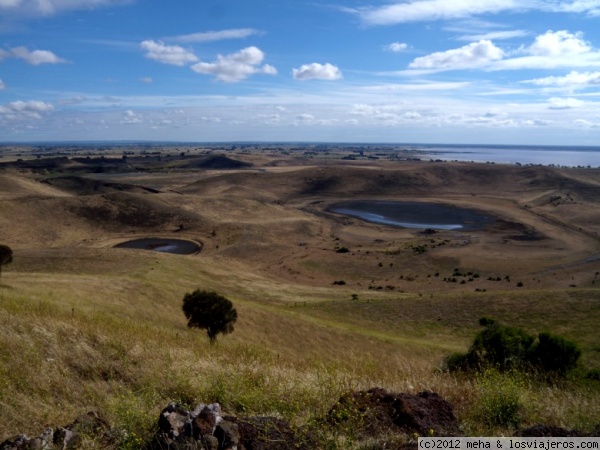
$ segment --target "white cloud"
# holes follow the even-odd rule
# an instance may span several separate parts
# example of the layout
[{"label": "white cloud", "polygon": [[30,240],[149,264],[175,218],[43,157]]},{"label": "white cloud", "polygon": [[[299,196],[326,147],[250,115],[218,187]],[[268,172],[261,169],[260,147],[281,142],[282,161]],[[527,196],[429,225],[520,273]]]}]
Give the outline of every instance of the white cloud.
[{"label": "white cloud", "polygon": [[464,46],[457,49],[453,49],[442,52],[436,52],[429,55],[417,58],[409,64],[409,68],[414,69],[425,69],[442,70],[463,69],[483,67],[487,65],[492,61],[501,60],[504,56],[503,50],[497,47],[490,41],[483,40],[476,43],[472,43]]},{"label": "white cloud", "polygon": [[150,77],[143,77],[139,79],[141,80],[140,81],[144,83],[151,84],[149,83],[153,83],[153,79]]},{"label": "white cloud", "polygon": [[22,45],[18,47],[15,47],[8,50],[4,50],[0,49],[0,61],[10,58],[20,59],[32,65],[66,63],[67,61],[59,57],[51,51],[43,50],[37,50],[31,51]]},{"label": "white cloud", "polygon": [[0,90],[6,89],[5,88],[6,86],[4,82],[0,79]]},{"label": "white cloud", "polygon": [[593,49],[591,45],[584,41],[581,33],[574,33],[564,30],[554,32],[550,31],[536,37],[533,43],[529,46],[522,46],[514,52],[507,52],[497,46],[489,40],[483,40],[458,48],[432,54],[417,58],[409,64],[409,70],[398,74],[410,74],[415,75],[438,71],[452,70],[479,69],[489,71],[535,69],[549,69],[569,67],[574,68],[583,68],[600,67],[600,52]]},{"label": "white cloud", "polygon": [[464,19],[486,14],[495,14],[503,12],[517,12],[532,11],[584,13],[594,17],[600,15],[600,0],[567,0],[561,1],[551,0],[410,0],[401,3],[397,1],[394,3],[376,7],[356,8],[342,8],[347,12],[357,14],[368,25],[390,25],[409,22]]},{"label": "white cloud", "polygon": [[545,34],[537,36],[534,43],[527,49],[527,53],[534,56],[557,56],[574,55],[586,53],[592,50],[592,47],[582,39],[582,33],[577,33],[573,34],[565,30],[561,30],[556,32],[549,30]]},{"label": "white cloud", "polygon": [[140,114],[138,114],[131,110],[126,110],[121,121],[122,124],[139,124],[143,122],[142,117]]},{"label": "white cloud", "polygon": [[480,14],[498,13],[504,11],[525,9],[522,2],[511,0],[455,0],[451,1],[445,0],[418,0],[402,3],[396,3],[374,8],[355,10],[366,24],[377,25],[389,25],[408,22],[466,18]]},{"label": "white cloud", "polygon": [[5,12],[23,16],[45,16],[52,15],[73,10],[82,10],[105,6],[113,6],[127,4],[133,0],[0,0],[0,10]]},{"label": "white cloud", "polygon": [[264,53],[257,47],[251,46],[234,53],[227,55],[218,55],[216,61],[211,63],[201,62],[194,64],[191,68],[197,73],[213,75],[220,81],[231,83],[240,81],[256,73],[261,73],[271,75],[277,74],[276,68],[268,64],[258,67],[264,59]]},{"label": "white cloud", "polygon": [[168,40],[184,43],[190,43],[209,42],[230,39],[240,39],[255,35],[262,34],[261,31],[250,28],[243,28],[239,29],[229,29],[217,31],[212,31],[195,33],[168,38]]},{"label": "white cloud", "polygon": [[293,75],[294,79],[301,80],[317,79],[326,80],[338,80],[342,78],[342,73],[339,68],[329,63],[324,64],[314,63],[302,65],[299,69],[293,69]]},{"label": "white cloud", "polygon": [[525,83],[529,83],[540,86],[550,86],[574,88],[579,87],[583,87],[593,85],[600,85],[600,72],[585,72],[571,71],[570,73],[564,76],[553,76],[523,81]]},{"label": "white cloud", "polygon": [[405,43],[395,42],[388,45],[384,46],[384,50],[395,52],[401,52],[407,50],[409,47],[409,45]]},{"label": "white cloud", "polygon": [[51,51],[43,50],[39,50],[29,51],[25,46],[19,46],[11,49],[10,54],[15,58],[20,59],[32,65],[49,64],[57,64],[66,62],[64,59],[60,58]]},{"label": "white cloud", "polygon": [[15,101],[4,105],[0,105],[0,117],[8,119],[17,119],[25,117],[28,118],[40,119],[42,113],[53,111],[54,107],[49,103],[41,101],[34,100],[26,102],[20,101]]},{"label": "white cloud", "polygon": [[179,46],[166,45],[161,41],[146,40],[140,43],[140,47],[146,51],[145,57],[166,64],[181,66],[198,61],[198,58],[191,52]]},{"label": "white cloud", "polygon": [[574,98],[550,98],[548,101],[550,109],[571,109],[580,107],[585,105],[584,101]]},{"label": "white cloud", "polygon": [[503,31],[494,31],[478,34],[466,34],[458,37],[457,40],[474,42],[472,41],[491,40],[505,40],[514,38],[528,36],[529,32],[522,30],[507,30]]}]

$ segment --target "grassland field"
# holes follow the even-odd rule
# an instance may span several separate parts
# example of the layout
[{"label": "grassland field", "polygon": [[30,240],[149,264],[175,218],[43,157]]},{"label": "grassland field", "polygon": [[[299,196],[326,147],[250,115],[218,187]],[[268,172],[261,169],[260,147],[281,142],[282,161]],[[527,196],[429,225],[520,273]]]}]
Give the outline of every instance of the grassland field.
[{"label": "grassland field", "polygon": [[[479,412],[484,392],[477,378],[440,372],[445,356],[466,349],[479,329],[477,320],[484,315],[535,334],[547,330],[577,342],[582,351],[581,365],[587,370],[600,368],[600,169],[419,161],[391,158],[347,160],[344,147],[323,153],[266,148],[232,149],[178,146],[148,151],[134,148],[123,158],[123,148],[65,150],[58,155],[40,154],[37,148],[6,148],[0,167],[0,243],[12,247],[15,261],[1,268],[0,292],[0,441],[18,433],[39,434],[44,427],[67,423],[88,410],[101,411],[111,423],[142,441],[150,436],[161,408],[173,400],[188,404],[217,401],[233,414],[276,415],[300,425],[324,414],[343,392],[379,386],[402,392],[434,391],[451,401],[465,433],[479,435],[507,434],[514,430],[488,425]],[[371,223],[327,212],[328,205],[347,199],[427,201],[475,208],[498,217],[494,223],[481,231],[440,231],[432,233]],[[525,376],[520,393],[524,407],[521,426],[543,423],[591,431],[600,429],[600,382],[576,378],[548,385]],[[221,336],[212,347],[203,331],[188,329],[181,307],[184,294],[198,288],[216,291],[232,300],[240,316],[231,335]],[[201,253],[182,256],[149,251],[112,248],[118,243],[138,237],[185,238],[202,244]],[[336,448],[372,448],[346,440]]]}]

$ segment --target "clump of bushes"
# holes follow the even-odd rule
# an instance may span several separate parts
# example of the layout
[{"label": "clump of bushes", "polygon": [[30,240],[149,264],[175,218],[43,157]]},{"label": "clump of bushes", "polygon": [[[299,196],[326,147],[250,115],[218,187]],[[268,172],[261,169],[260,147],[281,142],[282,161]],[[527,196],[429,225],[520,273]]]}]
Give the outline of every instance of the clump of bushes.
[{"label": "clump of bushes", "polygon": [[581,355],[581,351],[576,344],[562,337],[546,332],[540,333],[537,337],[529,334],[521,329],[503,325],[491,318],[481,318],[479,324],[485,328],[477,334],[468,352],[450,355],[445,362],[446,367],[449,371],[470,370],[482,371],[491,368],[504,372],[511,370],[529,370],[541,373],[563,376],[576,367],[578,361]]}]

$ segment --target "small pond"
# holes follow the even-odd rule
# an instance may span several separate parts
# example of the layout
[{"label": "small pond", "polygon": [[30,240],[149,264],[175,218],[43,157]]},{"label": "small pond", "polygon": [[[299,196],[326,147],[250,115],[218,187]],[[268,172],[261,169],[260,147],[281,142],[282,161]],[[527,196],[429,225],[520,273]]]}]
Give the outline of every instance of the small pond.
[{"label": "small pond", "polygon": [[355,217],[371,222],[407,228],[447,230],[479,230],[494,222],[495,216],[474,209],[464,208],[446,204],[416,202],[373,201],[362,200],[343,202],[334,204],[327,208],[329,212]]},{"label": "small pond", "polygon": [[188,240],[165,238],[141,238],[124,242],[116,245],[115,248],[122,248],[148,250],[166,253],[170,253],[184,255],[198,253],[201,249],[200,245]]}]

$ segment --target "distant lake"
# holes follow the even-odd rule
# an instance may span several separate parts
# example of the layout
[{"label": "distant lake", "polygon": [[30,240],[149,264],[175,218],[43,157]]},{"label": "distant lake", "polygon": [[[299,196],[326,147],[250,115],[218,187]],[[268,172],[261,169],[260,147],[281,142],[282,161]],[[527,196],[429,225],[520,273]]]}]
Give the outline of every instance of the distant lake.
[{"label": "distant lake", "polygon": [[329,207],[328,211],[340,214],[359,218],[366,221],[407,228],[447,230],[478,230],[495,221],[495,216],[473,209],[444,204],[416,202],[369,201],[362,200],[337,203]]},{"label": "distant lake", "polygon": [[141,238],[124,242],[116,245],[115,248],[122,248],[148,250],[166,253],[181,254],[192,254],[197,253],[202,249],[199,245],[191,241],[179,239],[163,238]]},{"label": "distant lake", "polygon": [[600,167],[600,147],[558,146],[503,146],[481,145],[463,145],[426,144],[410,147],[417,150],[415,156],[424,159],[433,159],[484,162],[519,164],[534,164],[576,167],[580,166]]}]

